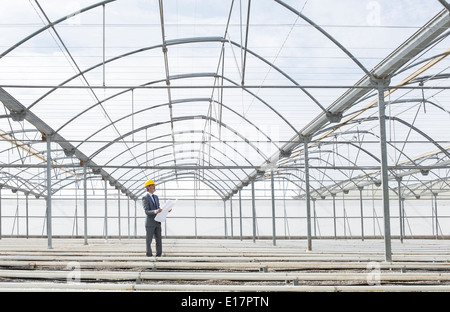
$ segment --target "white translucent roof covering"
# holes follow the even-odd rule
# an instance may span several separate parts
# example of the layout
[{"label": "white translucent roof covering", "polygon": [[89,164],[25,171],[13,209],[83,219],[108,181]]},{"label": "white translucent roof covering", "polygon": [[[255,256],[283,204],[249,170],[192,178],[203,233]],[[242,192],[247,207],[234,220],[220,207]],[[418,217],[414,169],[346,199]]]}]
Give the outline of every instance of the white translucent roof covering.
[{"label": "white translucent roof covering", "polygon": [[[387,81],[385,92],[388,167],[391,180],[402,177],[404,197],[448,192],[450,166],[449,32],[450,20],[447,1],[357,1],[268,1],[155,1],[123,0],[109,1],[3,0],[0,12],[0,100],[3,105],[0,115],[0,185],[39,195],[46,195],[47,138],[51,141],[52,193],[58,193],[82,178],[85,164],[88,176],[101,176],[134,199],[143,194],[143,183],[152,177],[159,185],[196,180],[218,197],[226,199],[254,180],[266,180],[272,174],[287,181],[290,197],[304,197],[304,139],[308,139],[312,197],[326,196],[380,182],[380,143],[376,82],[380,77]],[[398,183],[394,181],[391,186],[394,193]]]}]

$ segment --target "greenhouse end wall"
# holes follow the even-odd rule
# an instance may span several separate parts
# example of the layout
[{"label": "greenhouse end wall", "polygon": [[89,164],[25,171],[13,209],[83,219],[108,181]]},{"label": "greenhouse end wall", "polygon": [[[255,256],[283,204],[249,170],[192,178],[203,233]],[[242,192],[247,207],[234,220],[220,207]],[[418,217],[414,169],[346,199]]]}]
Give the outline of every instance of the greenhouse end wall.
[{"label": "greenhouse end wall", "polygon": [[[179,200],[163,226],[163,235],[179,237],[218,237],[249,238],[253,237],[253,217],[252,200],[243,198],[240,205],[238,199],[233,199],[232,204],[228,201],[216,200]],[[362,200],[363,224],[361,220],[361,204],[359,200],[352,200],[335,197],[334,208],[332,199],[316,200],[311,203],[311,229],[313,237],[333,237],[356,238],[361,236],[363,228],[364,237],[375,237],[379,238],[383,236],[383,213],[381,200]],[[105,201],[101,199],[92,199],[88,201],[87,225],[89,237],[111,237],[132,238],[145,236],[145,215],[141,202],[124,199],[119,200],[112,198],[107,200],[107,234],[105,226]],[[450,237],[450,203],[447,199],[434,201],[434,198],[423,198],[419,200],[405,200],[403,204],[404,213],[403,234],[404,238],[431,237]],[[28,198],[28,230],[27,223],[26,198],[3,197],[1,205],[1,236],[6,237],[29,236],[42,237],[46,236],[46,199]],[[275,201],[275,229],[277,238],[303,238],[307,236],[306,205],[304,200],[280,199]],[[53,199],[52,204],[52,232],[53,236],[72,237],[84,236],[84,200],[62,199]],[[272,209],[272,200],[255,199],[256,219],[256,238],[273,237]],[[398,201],[390,200],[391,232],[393,236],[400,236],[400,225]]]}]

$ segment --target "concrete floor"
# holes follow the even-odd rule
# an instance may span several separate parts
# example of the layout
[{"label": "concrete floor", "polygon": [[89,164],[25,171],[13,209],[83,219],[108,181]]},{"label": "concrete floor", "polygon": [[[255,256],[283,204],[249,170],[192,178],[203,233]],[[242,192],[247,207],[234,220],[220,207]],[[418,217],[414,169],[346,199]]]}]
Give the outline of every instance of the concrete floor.
[{"label": "concrete floor", "polygon": [[409,240],[392,242],[393,262],[385,262],[384,257],[384,240],[313,240],[313,251],[306,251],[306,240],[278,240],[274,247],[271,240],[247,241],[216,239],[163,239],[163,258],[145,257],[145,241],[141,239],[104,240],[91,238],[86,246],[81,239],[53,239],[53,249],[47,249],[47,239],[2,238],[0,242],[0,291],[193,291],[265,291],[269,292],[330,291],[450,291],[450,240]]}]

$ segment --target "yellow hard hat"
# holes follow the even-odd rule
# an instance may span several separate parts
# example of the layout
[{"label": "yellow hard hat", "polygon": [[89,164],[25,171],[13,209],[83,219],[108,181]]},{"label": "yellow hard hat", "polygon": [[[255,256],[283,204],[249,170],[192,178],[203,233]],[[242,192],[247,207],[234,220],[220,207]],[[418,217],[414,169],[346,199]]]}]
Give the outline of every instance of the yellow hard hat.
[{"label": "yellow hard hat", "polygon": [[148,180],[145,184],[145,188],[146,188],[150,185],[155,185],[154,181],[152,180]]}]

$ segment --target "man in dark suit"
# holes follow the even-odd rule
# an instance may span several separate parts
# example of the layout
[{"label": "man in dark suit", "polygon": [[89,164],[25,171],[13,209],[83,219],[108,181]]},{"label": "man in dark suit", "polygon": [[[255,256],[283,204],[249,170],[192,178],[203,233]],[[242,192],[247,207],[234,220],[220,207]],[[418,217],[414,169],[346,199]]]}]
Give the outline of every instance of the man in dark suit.
[{"label": "man in dark suit", "polygon": [[151,246],[152,240],[154,235],[156,242],[156,256],[159,257],[162,255],[162,247],[161,226],[161,222],[155,221],[154,219],[156,215],[162,211],[159,201],[158,196],[154,195],[155,189],[156,189],[155,184],[153,180],[150,180],[145,183],[145,187],[147,191],[147,193],[142,199],[145,212],[146,216],[146,221],[145,225],[146,229],[146,255],[149,257],[153,256]]}]

